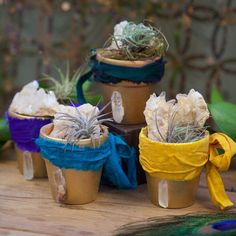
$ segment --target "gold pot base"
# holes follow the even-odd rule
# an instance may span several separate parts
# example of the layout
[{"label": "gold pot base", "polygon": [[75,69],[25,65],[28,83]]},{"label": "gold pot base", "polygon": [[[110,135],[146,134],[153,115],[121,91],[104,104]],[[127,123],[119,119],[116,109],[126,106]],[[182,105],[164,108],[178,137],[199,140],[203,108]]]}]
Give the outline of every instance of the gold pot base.
[{"label": "gold pot base", "polygon": [[[41,157],[40,153],[36,152],[31,152],[32,161],[33,167],[33,177],[36,178],[45,178],[47,177],[47,173],[44,159]],[[16,147],[15,150],[16,150],[16,154],[18,166],[19,170],[22,175],[24,175],[23,168],[24,155],[24,151],[21,150]]]},{"label": "gold pot base", "polygon": [[199,177],[196,178],[192,180],[186,181],[181,181],[163,180],[157,177],[150,176],[147,172],[146,175],[149,197],[151,202],[155,205],[160,206],[164,208],[183,208],[188,207],[194,204],[197,190],[199,181]]},{"label": "gold pot base", "polygon": [[[61,203],[69,204],[78,205],[89,203],[96,199],[99,188],[100,181],[102,169],[98,171],[81,171],[69,169],[61,169],[65,182],[65,197]],[[53,198],[58,203],[58,185],[55,179],[55,174],[58,168],[49,161],[45,159],[48,176],[51,190]]]}]

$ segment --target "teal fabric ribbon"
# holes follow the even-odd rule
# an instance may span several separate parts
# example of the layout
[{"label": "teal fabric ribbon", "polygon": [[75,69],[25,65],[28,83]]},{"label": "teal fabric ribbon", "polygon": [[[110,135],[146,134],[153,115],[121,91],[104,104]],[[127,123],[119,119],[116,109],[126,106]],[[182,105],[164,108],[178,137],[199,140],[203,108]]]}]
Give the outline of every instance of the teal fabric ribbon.
[{"label": "teal fabric ribbon", "polygon": [[[61,168],[70,169],[83,170],[87,170],[98,171],[103,165],[103,175],[102,179],[104,183],[114,186],[118,188],[134,188],[137,186],[136,169],[136,155],[134,149],[129,147],[128,145],[120,136],[114,135],[110,133],[108,138],[103,144],[98,147],[94,148],[88,147],[81,147],[56,141],[49,139],[40,137],[36,141],[37,146],[40,148],[40,152],[43,157],[47,159],[56,166]],[[123,163],[127,172],[122,168]]]},{"label": "teal fabric ribbon", "polygon": [[[105,163],[102,176],[102,183],[108,185],[114,186],[118,188],[126,189],[135,188],[137,187],[137,172],[136,167],[137,165],[136,160],[137,160],[136,155],[136,151],[133,147],[129,147],[127,143],[119,136],[113,135],[111,134],[109,137],[111,154],[108,159]],[[127,170],[125,172],[123,168]]]},{"label": "teal fabric ribbon", "polygon": [[96,148],[84,147],[83,148],[75,145],[67,144],[57,141],[51,139],[45,138],[39,137],[41,138],[36,139],[36,145],[40,148],[40,152],[44,158],[48,159],[52,163],[56,166],[62,168],[68,169],[85,170],[83,171],[90,170],[97,171],[100,169],[111,154],[109,141],[107,141],[100,146]]},{"label": "teal fabric ribbon", "polygon": [[80,104],[86,103],[84,96],[82,87],[85,82],[92,79],[104,83],[118,83],[122,81],[130,81],[136,83],[150,83],[159,82],[164,75],[165,67],[165,61],[161,58],[156,60],[152,63],[145,65],[141,67],[129,67],[109,64],[101,62],[96,59],[96,51],[90,59],[90,63],[89,64],[90,70],[82,76],[79,80],[77,84],[77,97]]}]

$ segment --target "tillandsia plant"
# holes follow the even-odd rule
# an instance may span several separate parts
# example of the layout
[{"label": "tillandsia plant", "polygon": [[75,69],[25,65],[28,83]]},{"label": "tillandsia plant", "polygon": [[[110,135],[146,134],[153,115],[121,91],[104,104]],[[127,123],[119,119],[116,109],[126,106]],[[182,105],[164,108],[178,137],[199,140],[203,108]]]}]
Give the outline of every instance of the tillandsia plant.
[{"label": "tillandsia plant", "polygon": [[50,136],[59,137],[65,140],[67,144],[77,145],[80,140],[85,139],[91,139],[92,144],[95,145],[95,141],[100,139],[100,137],[103,133],[102,123],[113,120],[111,118],[107,118],[108,113],[103,113],[109,104],[105,105],[100,111],[97,106],[93,106],[89,104],[84,104],[78,107],[77,108],[74,104],[73,107],[67,107],[67,112],[60,112],[56,113],[54,123],[54,127],[53,131]]},{"label": "tillandsia plant", "polygon": [[82,67],[80,67],[76,70],[72,76],[71,77],[69,62],[67,62],[66,66],[66,70],[64,74],[61,69],[57,67],[54,68],[56,69],[58,76],[58,78],[53,78],[55,77],[45,74],[44,73],[44,78],[43,76],[42,81],[49,81],[51,84],[48,89],[54,92],[59,102],[63,104],[68,104],[70,100],[71,101],[75,103],[77,102],[76,91],[76,85],[81,75],[82,71]]},{"label": "tillandsia plant", "polygon": [[[103,51],[101,51],[101,54],[106,57],[115,59],[124,60],[137,60],[154,59],[163,56],[168,49],[169,45],[163,33],[157,28],[150,25],[144,25],[143,23],[137,24],[131,22],[123,21],[115,26],[114,30],[114,34],[106,41]],[[112,44],[109,46],[107,45]]]},{"label": "tillandsia plant", "polygon": [[193,123],[181,124],[175,124],[174,118],[176,113],[175,111],[171,116],[168,121],[168,128],[166,137],[164,138],[161,132],[158,127],[157,117],[155,117],[155,121],[157,130],[157,136],[161,137],[161,141],[163,142],[170,143],[184,143],[193,142],[201,139],[205,137],[207,128],[206,126],[200,127]]},{"label": "tillandsia plant", "polygon": [[201,94],[191,89],[188,95],[184,94],[178,94],[176,98],[177,98],[177,103],[175,99],[167,102],[166,103],[165,94],[163,91],[157,98],[155,94],[151,95],[151,96],[147,102],[146,107],[144,112],[146,121],[148,126],[148,137],[153,140],[162,142],[171,143],[184,143],[193,142],[202,139],[206,135],[206,131],[207,127],[204,126],[205,122],[209,117],[209,114],[207,106]]}]

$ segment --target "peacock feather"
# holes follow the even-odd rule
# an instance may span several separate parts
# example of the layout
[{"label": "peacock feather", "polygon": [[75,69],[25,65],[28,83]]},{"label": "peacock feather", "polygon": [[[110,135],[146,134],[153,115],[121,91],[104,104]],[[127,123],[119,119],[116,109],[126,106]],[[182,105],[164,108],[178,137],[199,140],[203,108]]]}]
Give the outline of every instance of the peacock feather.
[{"label": "peacock feather", "polygon": [[117,231],[116,235],[131,235],[154,236],[196,236],[209,235],[232,236],[236,236],[236,213],[232,212],[226,213],[204,214],[196,215],[192,215],[176,216],[153,219],[153,218],[144,222],[138,223],[129,224],[124,226]]}]

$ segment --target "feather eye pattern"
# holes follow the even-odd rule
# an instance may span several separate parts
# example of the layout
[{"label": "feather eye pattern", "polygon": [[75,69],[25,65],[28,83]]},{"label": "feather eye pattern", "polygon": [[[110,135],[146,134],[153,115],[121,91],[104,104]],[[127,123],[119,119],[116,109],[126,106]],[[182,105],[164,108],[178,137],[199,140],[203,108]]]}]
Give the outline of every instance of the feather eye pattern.
[{"label": "feather eye pattern", "polygon": [[212,224],[212,228],[220,231],[234,230],[232,229],[236,230],[236,219],[232,220],[224,220],[218,221]]},{"label": "feather eye pattern", "polygon": [[123,226],[116,231],[115,235],[122,235],[131,236],[140,235],[144,236],[157,235],[166,235],[177,236],[181,235],[186,236],[190,235],[194,236],[213,235],[228,236],[232,236],[236,235],[236,212],[227,212],[225,213],[218,213],[212,214],[198,213],[197,215],[189,214],[181,216],[174,216],[154,218],[150,219],[146,221],[138,222],[126,225]]}]

